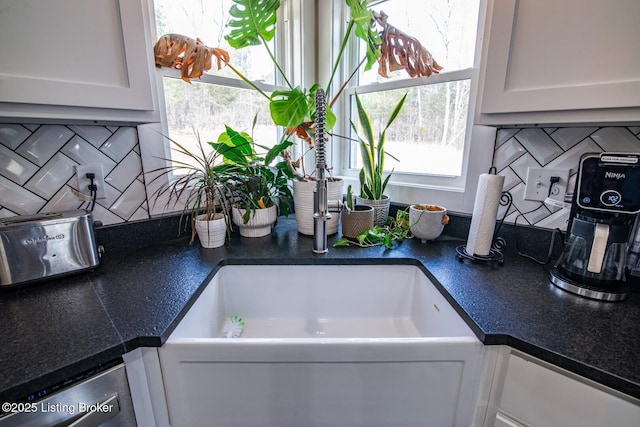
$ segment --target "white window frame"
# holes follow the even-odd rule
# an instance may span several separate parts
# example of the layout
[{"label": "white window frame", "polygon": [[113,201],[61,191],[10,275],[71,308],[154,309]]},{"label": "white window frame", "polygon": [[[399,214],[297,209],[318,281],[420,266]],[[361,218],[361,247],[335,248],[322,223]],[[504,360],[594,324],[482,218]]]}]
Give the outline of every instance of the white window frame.
[{"label": "white window frame", "polygon": [[[357,88],[358,93],[365,93],[434,84],[465,79],[470,79],[469,109],[467,116],[462,171],[459,177],[403,173],[395,172],[390,179],[386,192],[393,202],[401,204],[424,203],[435,203],[446,206],[448,210],[466,213],[472,212],[479,175],[488,171],[492,163],[496,129],[491,127],[473,125],[477,94],[479,67],[482,45],[482,35],[484,31],[484,18],[486,14],[486,0],[480,0],[474,64],[472,68],[433,75],[429,77],[398,81],[391,81],[360,86],[350,85],[341,96],[335,111],[344,117],[348,117],[347,112],[350,98]],[[355,188],[359,188],[358,169],[349,167],[350,144],[334,142],[332,154],[332,164],[336,166],[336,173]],[[351,135],[347,120],[342,120],[336,132],[342,135]],[[355,55],[351,55],[350,69],[354,69],[358,59]],[[332,23],[342,22],[334,18],[320,15],[321,19],[325,19]],[[344,16],[347,12],[346,4],[341,12]],[[351,47],[351,52],[355,51],[355,40]],[[335,33],[340,29],[336,28],[331,33]]]},{"label": "white window frame", "polygon": [[[149,213],[151,217],[158,216],[169,213],[182,211],[184,204],[184,200],[172,201],[167,208],[167,196],[156,198],[155,193],[169,182],[170,177],[168,173],[155,172],[170,166],[170,162],[165,159],[171,159],[170,142],[164,135],[169,135],[168,123],[165,102],[163,77],[168,77],[180,79],[182,71],[163,67],[156,69],[152,79],[157,91],[160,117],[160,123],[151,123],[138,126],[138,135],[142,161],[142,165],[145,176],[145,186],[149,203]],[[205,73],[196,81],[200,83],[215,84],[230,87],[253,90],[250,86],[240,79]],[[276,43],[284,44],[289,50],[280,49],[277,54],[288,60],[282,61],[289,68],[294,61],[288,61],[295,46],[290,45],[289,40],[301,40],[292,33],[292,28],[302,27],[299,25],[287,26],[287,31],[280,30],[276,32],[279,38]],[[278,23],[283,29],[286,21],[295,23],[300,21],[294,14],[302,12],[297,8],[292,6],[292,0],[284,0],[279,11]],[[156,31],[155,12],[153,0],[148,0],[150,30],[154,43],[159,37]],[[275,85],[266,84],[262,82],[253,82],[262,90],[269,93],[279,88]]]},{"label": "white window frame", "polygon": [[[403,204],[420,203],[436,203],[446,206],[451,212],[472,213],[479,175],[488,171],[492,163],[496,129],[492,127],[473,125],[474,113],[477,101],[479,65],[482,51],[482,37],[486,13],[487,0],[480,0],[475,59],[473,68],[414,80],[410,85],[431,84],[442,82],[447,77],[454,79],[471,78],[470,98],[461,177],[428,176],[395,173],[386,189],[393,203]],[[322,82],[328,81],[330,66],[316,66],[316,64],[333,64],[333,59],[339,49],[340,37],[327,37],[327,34],[343,34],[345,29],[347,7],[343,0],[325,0],[316,8],[315,0],[283,0],[278,23],[290,22],[279,33],[279,43],[285,43],[287,50],[279,50],[293,60],[285,61],[287,70],[293,77],[293,84],[308,87],[315,81]],[[155,70],[154,80],[157,88],[161,122],[138,126],[138,133],[150,215],[159,216],[172,210],[179,211],[183,205],[177,202],[174,209],[165,210],[165,200],[159,200],[154,204],[154,192],[170,178],[165,176],[152,181],[154,175],[149,172],[168,166],[164,158],[169,158],[169,141],[161,135],[168,135],[163,84],[162,80],[165,75],[179,76],[179,71],[164,68]],[[328,146],[328,155],[334,168],[334,175],[344,178],[346,183],[358,188],[357,170],[349,168],[349,145],[334,142]],[[242,81],[212,74],[203,76],[201,81],[244,88],[249,87]],[[348,101],[354,89],[350,87],[334,106],[334,112],[341,117],[345,117]],[[153,0],[147,0],[149,4],[151,33],[157,41]],[[347,136],[350,131],[344,120],[340,120],[341,126],[335,132]],[[376,88],[392,89],[398,83],[386,82]],[[275,88],[270,85],[260,85],[264,90],[270,92]],[[352,70],[353,64],[343,64],[344,70]],[[364,93],[367,89],[363,86],[357,90]],[[338,75],[345,75],[350,71],[342,71]],[[316,47],[316,55],[310,54]],[[335,82],[336,88],[343,82]]]}]

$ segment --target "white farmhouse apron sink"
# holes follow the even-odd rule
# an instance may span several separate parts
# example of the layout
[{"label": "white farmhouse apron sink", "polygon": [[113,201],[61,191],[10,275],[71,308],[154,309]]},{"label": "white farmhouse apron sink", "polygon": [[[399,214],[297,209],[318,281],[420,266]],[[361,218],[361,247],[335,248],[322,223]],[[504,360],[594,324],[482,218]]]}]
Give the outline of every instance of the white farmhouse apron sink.
[{"label": "white farmhouse apron sink", "polygon": [[[171,424],[185,426],[294,426],[311,425],[334,426],[471,426],[484,350],[474,334],[420,269],[409,265],[229,265],[221,267],[159,351]],[[221,332],[228,316],[240,315],[246,323],[241,338],[223,338]]]}]

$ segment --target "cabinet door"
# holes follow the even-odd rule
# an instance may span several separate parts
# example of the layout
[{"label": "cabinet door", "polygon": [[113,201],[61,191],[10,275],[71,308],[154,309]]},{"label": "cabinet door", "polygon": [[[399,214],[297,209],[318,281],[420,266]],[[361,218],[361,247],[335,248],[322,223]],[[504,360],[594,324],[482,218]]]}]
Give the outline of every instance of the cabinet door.
[{"label": "cabinet door", "polygon": [[565,372],[543,366],[531,357],[512,354],[508,357],[508,365],[498,405],[498,413],[507,414],[529,426],[541,427],[550,426],[580,427],[625,426],[637,425],[637,421],[640,420],[640,402],[630,397],[621,395],[602,386],[587,384],[587,381]]},{"label": "cabinet door", "polygon": [[[483,115],[529,112],[558,112],[575,111],[581,113],[594,110],[621,109],[640,107],[640,60],[637,43],[640,38],[640,25],[636,22],[640,12],[640,2],[635,0],[495,0],[487,14],[489,18],[485,32],[489,37],[483,53],[484,70],[480,110]],[[555,115],[542,115],[541,122],[559,121]],[[603,119],[602,114],[593,118]]]},{"label": "cabinet door", "polygon": [[494,427],[526,427],[507,416],[501,413],[499,413],[496,415]]},{"label": "cabinet door", "polygon": [[103,109],[121,109],[133,111],[150,111],[154,109],[151,79],[153,65],[150,66],[152,45],[147,34],[149,17],[142,0],[67,0],[63,1],[37,0],[6,0],[0,12],[0,33],[3,41],[0,45],[0,55],[3,59],[3,65],[0,71],[0,102],[5,105],[2,115],[10,115],[11,108],[6,105],[13,105],[20,115],[28,115],[25,105],[34,106],[33,111],[41,111],[41,106],[74,107],[89,107]]}]

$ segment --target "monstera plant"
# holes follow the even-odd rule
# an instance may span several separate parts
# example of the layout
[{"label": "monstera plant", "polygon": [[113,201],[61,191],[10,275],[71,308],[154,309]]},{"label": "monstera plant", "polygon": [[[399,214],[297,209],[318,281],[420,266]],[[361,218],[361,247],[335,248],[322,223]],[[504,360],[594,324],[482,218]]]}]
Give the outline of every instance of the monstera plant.
[{"label": "monstera plant", "polygon": [[[307,142],[310,148],[314,147],[315,93],[321,86],[317,83],[308,88],[293,85],[268,45],[275,33],[277,14],[280,4],[279,0],[256,1],[252,0],[234,0],[236,4],[232,6],[229,12],[232,17],[227,26],[232,29],[225,38],[231,47],[239,49],[255,45],[263,45],[286,86],[286,88],[268,94],[264,93],[238,70],[233,69],[243,80],[260,92],[268,99],[271,117],[274,123],[285,128],[284,139],[296,136]],[[332,85],[345,51],[349,38],[353,35],[365,41],[367,46],[366,62],[365,69],[369,69],[379,56],[380,37],[373,23],[373,14],[366,6],[366,0],[346,0],[352,13],[327,85],[324,87],[325,93],[332,93]],[[331,129],[335,124],[336,118],[330,107],[342,91],[344,85],[336,94],[326,110],[325,123],[326,129]],[[299,175],[293,167],[293,175]]]},{"label": "monstera plant", "polygon": [[[278,152],[284,160],[277,165],[288,177],[293,179],[294,208],[299,233],[313,235],[313,197],[315,167],[308,173],[304,164],[305,155],[315,148],[315,121],[316,117],[315,92],[322,87],[329,98],[325,109],[325,128],[330,134],[336,123],[336,116],[331,108],[361,67],[367,71],[378,61],[378,73],[386,78],[391,71],[404,70],[412,77],[428,76],[442,69],[419,41],[389,24],[387,15],[369,9],[367,0],[344,0],[349,10],[348,22],[327,82],[323,84],[316,83],[308,87],[295,86],[269,46],[275,35],[280,0],[234,0],[229,12],[228,30],[225,39],[232,48],[237,49],[260,45],[265,49],[283,83],[283,87],[270,93],[265,92],[234,65],[229,53],[221,49],[207,47],[200,40],[174,34],[165,35],[158,40],[154,49],[156,65],[181,69],[184,81],[198,77],[211,66],[215,57],[218,67],[227,66],[243,81],[263,96],[268,103],[271,118],[274,124],[283,128],[281,139],[275,146],[283,148]],[[349,41],[354,37],[362,41],[365,47],[365,53],[355,68],[347,75],[340,75]],[[343,198],[343,182],[340,178],[332,177],[328,166],[328,195],[331,200]],[[328,235],[337,232],[339,216],[335,215],[327,223]],[[295,159],[289,148],[297,138],[301,142],[300,158]],[[340,81],[342,86],[335,88],[334,81]]]}]

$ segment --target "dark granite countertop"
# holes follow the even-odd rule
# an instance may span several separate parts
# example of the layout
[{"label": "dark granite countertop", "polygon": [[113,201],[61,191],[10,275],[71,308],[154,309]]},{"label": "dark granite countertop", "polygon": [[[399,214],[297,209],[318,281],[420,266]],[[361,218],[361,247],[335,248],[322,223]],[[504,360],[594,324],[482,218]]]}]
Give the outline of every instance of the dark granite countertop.
[{"label": "dark granite countertop", "polygon": [[[634,293],[623,303],[602,303],[581,298],[556,289],[548,283],[548,267],[538,265],[511,252],[506,253],[504,267],[458,262],[454,249],[464,241],[449,237],[424,244],[416,240],[405,241],[392,251],[381,248],[330,248],[328,255],[312,254],[312,239],[298,234],[293,219],[280,218],[279,224],[269,237],[248,239],[234,235],[231,246],[215,249],[203,249],[197,244],[190,246],[186,239],[168,240],[148,246],[128,248],[126,241],[109,247],[95,271],[0,293],[0,401],[12,401],[99,365],[108,363],[139,346],[161,346],[219,266],[227,264],[413,264],[423,268],[484,344],[505,344],[632,396],[640,398],[640,293]],[[132,239],[145,240],[134,235]]]}]

